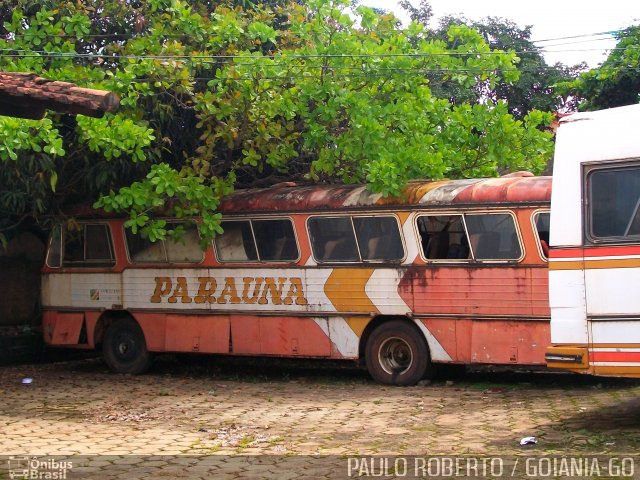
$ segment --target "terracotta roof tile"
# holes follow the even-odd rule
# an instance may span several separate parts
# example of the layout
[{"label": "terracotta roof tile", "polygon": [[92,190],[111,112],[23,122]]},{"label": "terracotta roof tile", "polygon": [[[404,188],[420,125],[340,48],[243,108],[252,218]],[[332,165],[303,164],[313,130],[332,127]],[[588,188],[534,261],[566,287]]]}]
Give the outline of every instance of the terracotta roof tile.
[{"label": "terracotta roof tile", "polygon": [[114,92],[79,87],[73,83],[60,81],[49,80],[30,73],[0,72],[0,115],[6,115],[25,118],[39,119],[43,117],[47,109],[62,113],[81,114],[100,118],[105,112],[115,111],[119,106],[119,98]]}]

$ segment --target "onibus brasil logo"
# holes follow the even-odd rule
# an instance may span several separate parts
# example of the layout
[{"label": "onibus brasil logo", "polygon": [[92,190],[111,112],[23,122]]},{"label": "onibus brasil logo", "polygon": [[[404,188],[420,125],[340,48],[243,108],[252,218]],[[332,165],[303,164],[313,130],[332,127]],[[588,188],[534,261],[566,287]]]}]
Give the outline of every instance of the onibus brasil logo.
[{"label": "onibus brasil logo", "polygon": [[42,459],[37,457],[21,456],[10,456],[7,461],[10,480],[11,479],[63,480],[67,479],[68,471],[73,468],[73,462],[51,458]]}]

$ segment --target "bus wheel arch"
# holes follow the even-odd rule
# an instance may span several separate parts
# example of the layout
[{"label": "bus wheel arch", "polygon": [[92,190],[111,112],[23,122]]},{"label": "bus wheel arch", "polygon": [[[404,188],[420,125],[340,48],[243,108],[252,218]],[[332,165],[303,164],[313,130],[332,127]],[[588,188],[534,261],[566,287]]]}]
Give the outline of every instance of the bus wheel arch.
[{"label": "bus wheel arch", "polygon": [[101,346],[103,357],[109,368],[114,372],[130,374],[142,374],[150,368],[152,360],[151,354],[148,350],[143,330],[135,319],[127,311],[109,311],[102,315],[96,326],[94,336],[96,347]]},{"label": "bus wheel arch", "polygon": [[360,358],[364,357],[365,363],[370,374],[376,381],[386,384],[402,386],[413,385],[423,378],[433,376],[433,370],[428,343],[424,335],[412,321],[405,317],[376,317],[363,332],[360,347]]}]

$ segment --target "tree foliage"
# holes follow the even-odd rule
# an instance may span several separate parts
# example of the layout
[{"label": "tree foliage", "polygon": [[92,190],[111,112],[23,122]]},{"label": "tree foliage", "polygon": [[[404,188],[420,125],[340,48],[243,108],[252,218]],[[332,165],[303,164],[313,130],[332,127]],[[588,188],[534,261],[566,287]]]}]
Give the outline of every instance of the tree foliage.
[{"label": "tree foliage", "polygon": [[560,86],[565,95],[571,95],[577,99],[580,110],[585,111],[609,108],[640,103],[640,25],[635,25],[616,33],[617,43],[605,61],[598,67],[582,74],[573,81],[564,83]]},{"label": "tree foliage", "polygon": [[507,103],[498,98],[480,98],[467,102],[454,102],[434,89],[431,78],[471,91],[519,81],[517,54],[494,49],[479,32],[462,24],[450,24],[445,38],[436,38],[417,22],[399,30],[397,19],[360,6],[351,16],[344,0],[312,0],[302,5],[240,7],[203,1],[165,0],[84,3],[52,0],[35,3],[18,0],[12,9],[1,9],[5,39],[0,41],[0,69],[33,72],[48,78],[72,81],[82,86],[112,90],[121,95],[121,111],[99,119],[51,115],[42,122],[1,118],[0,184],[12,186],[0,192],[0,214],[6,222],[63,211],[70,202],[100,198],[95,205],[128,214],[128,225],[158,239],[167,234],[164,223],[153,220],[159,210],[179,218],[202,217],[199,227],[205,239],[219,231],[218,199],[235,186],[265,185],[285,179],[308,182],[368,182],[373,190],[397,195],[408,179],[486,176],[517,169],[542,170],[551,153],[550,134],[539,128],[550,121],[550,115],[533,109],[514,118]]},{"label": "tree foliage", "polygon": [[490,84],[486,82],[478,82],[474,89],[465,89],[449,81],[443,81],[439,78],[433,78],[433,90],[442,96],[450,98],[453,103],[474,103],[484,101],[498,102],[502,100],[507,103],[509,113],[520,119],[534,109],[548,112],[569,111],[576,108],[571,98],[555,90],[556,83],[574,80],[586,66],[581,64],[570,67],[559,63],[552,65],[547,64],[540,49],[531,41],[531,26],[521,27],[510,20],[497,17],[489,17],[474,21],[461,17],[443,17],[440,22],[440,26],[432,33],[438,38],[447,38],[447,32],[452,25],[465,25],[480,33],[492,51],[506,51],[515,53],[517,57],[516,67],[519,75],[516,81],[509,82],[501,81]]}]

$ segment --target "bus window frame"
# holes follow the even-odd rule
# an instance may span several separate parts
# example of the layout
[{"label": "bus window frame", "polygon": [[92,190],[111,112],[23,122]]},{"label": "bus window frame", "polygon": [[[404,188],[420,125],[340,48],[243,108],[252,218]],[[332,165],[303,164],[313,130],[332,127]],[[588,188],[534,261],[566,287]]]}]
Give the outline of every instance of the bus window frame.
[{"label": "bus window frame", "polygon": [[[455,265],[482,264],[514,264],[521,263],[525,257],[526,253],[520,227],[517,216],[512,209],[500,209],[492,210],[470,210],[466,211],[454,210],[433,210],[416,212],[414,219],[413,225],[420,257],[426,264],[450,264]],[[512,219],[521,254],[517,259],[476,259],[466,222],[466,215],[484,215],[508,214]],[[418,227],[418,219],[423,216],[448,216],[458,215],[462,217],[462,223],[465,230],[465,234],[469,243],[469,248],[472,258],[456,258],[434,259],[428,258],[425,253],[422,244],[422,237]]]},{"label": "bus window frame", "polygon": [[[114,232],[109,221],[97,221],[91,220],[89,221],[78,221],[77,224],[82,227],[83,243],[83,255],[84,259],[80,261],[65,261],[64,258],[66,242],[67,226],[61,223],[55,224],[49,237],[45,263],[48,268],[57,269],[112,269],[116,267],[117,261],[114,240]],[[107,259],[98,259],[86,260],[86,253],[87,249],[86,240],[86,232],[85,228],[89,225],[94,225],[105,226],[107,229],[107,241],[111,258]],[[60,236],[60,248],[59,252],[60,258],[60,265],[56,266],[51,266],[50,259],[52,250],[51,248],[53,241],[53,231],[59,228]]]},{"label": "bus window frame", "polygon": [[[121,227],[122,231],[122,236],[128,264],[136,266],[158,265],[162,264],[175,265],[200,265],[204,262],[206,257],[205,252],[200,247],[201,257],[199,261],[191,261],[171,262],[167,260],[163,261],[158,261],[154,260],[150,261],[144,261],[134,260],[129,249],[129,243],[127,239],[127,230],[124,225]],[[167,225],[172,224],[179,224],[186,225],[186,222],[176,219],[165,219]],[[165,240],[159,240],[153,243],[155,244],[159,241],[165,258],[169,259],[168,256],[165,244],[164,245]]]},{"label": "bus window frame", "polygon": [[413,224],[420,257],[427,263],[450,263],[459,264],[464,262],[469,263],[474,260],[471,258],[428,258],[422,244],[422,235],[418,226],[418,222],[421,217],[430,217],[455,216],[459,216],[464,230],[463,233],[465,235],[470,253],[472,253],[472,248],[469,241],[468,232],[463,212],[447,211],[435,211],[423,212],[422,211],[416,213]]},{"label": "bus window frame", "polygon": [[[611,171],[629,169],[634,168],[640,170],[640,157],[636,157],[615,161],[610,160],[593,162],[582,162],[581,194],[583,202],[582,212],[583,230],[582,234],[583,240],[583,245],[601,245],[632,244],[640,242],[640,234],[628,235],[616,235],[600,237],[596,236],[592,233],[592,213],[591,209],[592,201],[590,178],[593,174],[602,171]],[[640,207],[640,197],[636,204],[636,208],[635,213]],[[629,224],[627,224],[627,229],[629,228]]]},{"label": "bus window frame", "polygon": [[[540,214],[546,213],[550,215],[550,209],[541,208],[534,210],[531,214],[531,224],[532,230],[536,239],[536,244],[540,258],[547,263],[549,259],[548,255],[545,255],[542,246],[537,226],[537,219]],[[549,249],[549,243],[547,240],[547,246]]]},{"label": "bus window frame", "polygon": [[[373,212],[369,213],[364,212],[342,213],[319,213],[308,216],[305,221],[306,234],[309,240],[309,247],[313,258],[317,264],[328,265],[385,265],[387,264],[400,265],[404,263],[407,257],[407,249],[401,222],[397,214],[392,212]],[[350,223],[354,239],[359,260],[324,260],[316,257],[311,234],[309,227],[309,221],[315,218],[344,218],[348,218]],[[375,260],[363,259],[362,253],[354,223],[352,218],[375,218],[382,217],[392,218],[395,220],[403,254],[400,259],[386,260],[387,259]]]},{"label": "bus window frame", "polygon": [[[227,265],[234,264],[246,265],[247,264],[259,264],[266,265],[273,264],[282,265],[299,263],[302,256],[295,222],[293,218],[289,216],[275,216],[258,215],[260,216],[234,217],[236,216],[223,217],[221,222],[244,221],[248,221],[250,227],[251,235],[257,258],[256,260],[222,260],[216,245],[215,238],[211,241],[211,245],[215,258],[218,263]],[[287,220],[291,226],[293,233],[297,255],[295,259],[279,260],[261,260],[260,253],[256,239],[253,224],[254,220],[258,221],[281,220]]]}]

